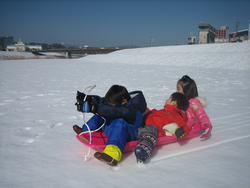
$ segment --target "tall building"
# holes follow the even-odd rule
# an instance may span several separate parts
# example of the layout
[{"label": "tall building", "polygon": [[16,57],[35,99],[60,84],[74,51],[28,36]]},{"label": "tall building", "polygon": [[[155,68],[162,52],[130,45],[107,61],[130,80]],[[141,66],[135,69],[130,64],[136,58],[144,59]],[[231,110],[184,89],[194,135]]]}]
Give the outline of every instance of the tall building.
[{"label": "tall building", "polygon": [[0,50],[6,49],[8,45],[13,45],[13,37],[0,37]]},{"label": "tall building", "polygon": [[216,35],[215,42],[218,43],[222,43],[229,42],[229,27],[227,26],[223,26],[219,29],[216,29]]},{"label": "tall building", "polygon": [[250,21],[249,19],[249,23],[248,36],[248,40],[250,40]]},{"label": "tall building", "polygon": [[209,24],[201,24],[203,23],[199,24],[199,44],[201,44],[214,43],[215,41],[216,33],[216,29]]},{"label": "tall building", "polygon": [[3,39],[4,38],[0,37],[0,50],[3,50],[4,48]]}]

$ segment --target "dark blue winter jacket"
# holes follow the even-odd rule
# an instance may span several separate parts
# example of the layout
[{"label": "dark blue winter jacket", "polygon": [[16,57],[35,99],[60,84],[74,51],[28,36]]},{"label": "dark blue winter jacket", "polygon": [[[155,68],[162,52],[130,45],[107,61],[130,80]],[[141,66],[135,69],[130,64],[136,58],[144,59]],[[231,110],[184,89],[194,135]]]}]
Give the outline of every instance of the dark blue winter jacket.
[{"label": "dark blue winter jacket", "polygon": [[128,102],[122,105],[123,104],[118,104],[114,106],[110,105],[111,104],[104,103],[104,98],[101,98],[97,96],[94,97],[93,102],[93,103],[98,104],[97,113],[99,115],[105,118],[112,119],[122,118],[123,119],[128,123],[136,126],[137,128],[141,126],[141,123],[139,126],[137,122],[139,117],[138,116],[138,111],[141,115],[145,111],[147,106],[146,101],[142,92],[143,91],[134,91],[129,93],[131,98]]},{"label": "dark blue winter jacket", "polygon": [[[104,98],[97,96],[93,96],[92,104],[98,105],[97,110],[97,114],[92,117],[88,122],[88,127],[89,125],[90,130],[95,130],[100,127],[104,122],[105,124],[102,129],[108,138],[106,145],[114,145],[118,147],[123,154],[123,152],[127,141],[133,141],[138,139],[138,128],[142,126],[143,121],[142,120],[142,115],[146,109],[146,101],[142,92],[140,91],[135,91],[130,93],[131,99],[127,103],[123,104],[118,104],[114,106],[110,105],[111,104],[104,103]],[[87,127],[84,124],[83,127],[84,131],[88,131]],[[105,122],[101,117],[101,116],[105,118]]]}]

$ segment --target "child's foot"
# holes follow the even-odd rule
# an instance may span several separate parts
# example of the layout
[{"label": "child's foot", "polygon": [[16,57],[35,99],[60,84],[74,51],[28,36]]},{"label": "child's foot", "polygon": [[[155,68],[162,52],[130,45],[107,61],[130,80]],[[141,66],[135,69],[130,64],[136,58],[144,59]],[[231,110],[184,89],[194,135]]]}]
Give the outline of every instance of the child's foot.
[{"label": "child's foot", "polygon": [[73,128],[74,131],[78,134],[82,133],[83,131],[84,133],[84,130],[78,126],[76,125],[74,125]]},{"label": "child's foot", "polygon": [[148,158],[146,152],[141,146],[137,145],[134,152],[136,157],[137,163],[145,163],[146,159]]},{"label": "child's foot", "polygon": [[146,159],[150,157],[153,149],[153,147],[150,142],[143,138],[141,138],[137,144],[137,145],[134,152],[137,159],[137,162],[141,162],[145,163]]},{"label": "child's foot", "polygon": [[146,160],[151,156],[154,149],[154,147],[156,143],[156,137],[153,136],[149,134],[142,134],[140,138],[140,139],[137,144],[134,152],[137,159],[137,163],[138,162],[142,163],[141,162],[145,163]]},{"label": "child's foot", "polygon": [[118,161],[108,155],[104,153],[96,152],[94,155],[95,158],[101,161],[106,163],[111,166],[117,166],[118,162]]}]

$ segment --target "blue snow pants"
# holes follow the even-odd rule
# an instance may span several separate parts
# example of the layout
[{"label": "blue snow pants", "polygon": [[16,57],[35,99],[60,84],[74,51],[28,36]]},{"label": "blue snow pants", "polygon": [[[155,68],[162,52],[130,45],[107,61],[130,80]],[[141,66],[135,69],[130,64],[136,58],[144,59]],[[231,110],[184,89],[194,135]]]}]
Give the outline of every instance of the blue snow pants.
[{"label": "blue snow pants", "polygon": [[[106,145],[114,145],[118,147],[122,153],[123,153],[126,143],[130,141],[134,141],[138,139],[138,128],[128,123],[123,119],[121,118],[117,118],[119,119],[110,120],[112,119],[106,119],[106,122],[102,129],[104,133],[108,138]],[[87,123],[90,129],[91,130],[95,130],[99,128],[104,122],[103,118],[98,115],[94,115]],[[84,124],[82,128],[83,128],[84,131],[88,131],[88,127]]]}]

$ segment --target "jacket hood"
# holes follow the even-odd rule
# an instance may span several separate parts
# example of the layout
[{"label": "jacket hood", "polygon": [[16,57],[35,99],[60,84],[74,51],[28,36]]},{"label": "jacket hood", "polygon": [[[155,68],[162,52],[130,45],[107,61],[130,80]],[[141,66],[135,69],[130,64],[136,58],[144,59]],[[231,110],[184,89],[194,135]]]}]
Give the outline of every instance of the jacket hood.
[{"label": "jacket hood", "polygon": [[196,97],[199,101],[204,109],[205,108],[206,108],[208,104],[208,101],[207,103],[206,98],[202,97]]},{"label": "jacket hood", "polygon": [[198,105],[194,103],[192,103],[192,100],[195,100],[193,101],[198,100],[203,108],[206,108],[208,104],[205,98],[201,97],[197,97],[193,99],[191,99],[189,100],[192,105],[192,109],[196,111],[199,109]]}]

